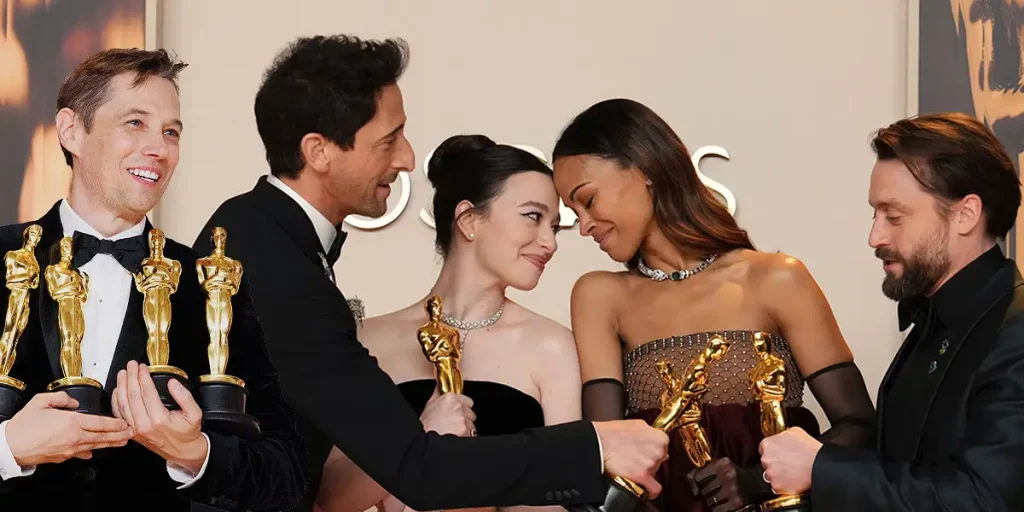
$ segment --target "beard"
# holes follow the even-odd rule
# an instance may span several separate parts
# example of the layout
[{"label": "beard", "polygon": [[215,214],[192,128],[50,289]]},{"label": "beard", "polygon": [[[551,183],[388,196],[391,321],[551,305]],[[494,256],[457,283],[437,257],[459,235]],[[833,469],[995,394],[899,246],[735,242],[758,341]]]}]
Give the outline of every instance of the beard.
[{"label": "beard", "polygon": [[951,265],[948,249],[949,231],[948,225],[942,223],[930,236],[916,247],[910,255],[904,256],[893,249],[880,247],[875,252],[876,257],[883,260],[902,263],[903,273],[899,277],[887,272],[882,284],[883,294],[892,300],[897,301],[911,297],[922,296],[930,292],[947,273]]}]

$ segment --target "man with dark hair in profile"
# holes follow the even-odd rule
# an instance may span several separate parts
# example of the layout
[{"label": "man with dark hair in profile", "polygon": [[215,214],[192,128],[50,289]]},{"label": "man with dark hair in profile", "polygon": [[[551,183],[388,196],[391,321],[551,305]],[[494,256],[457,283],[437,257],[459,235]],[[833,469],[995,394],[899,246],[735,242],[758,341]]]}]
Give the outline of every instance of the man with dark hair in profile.
[{"label": "man with dark hair in profile", "polygon": [[[668,436],[640,421],[578,422],[531,430],[518,435],[464,438],[427,433],[396,386],[357,339],[355,321],[335,282],[333,268],[346,235],[340,228],[345,216],[356,214],[373,217],[384,215],[391,182],[414,167],[414,153],[403,131],[406,119],[398,81],[407,63],[407,48],[402,40],[367,41],[345,36],[299,38],[278,56],[266,74],[255,101],[255,113],[271,174],[260,178],[253,190],[226,201],[214,214],[193,247],[200,251],[209,251],[207,232],[214,226],[224,226],[229,233],[228,256],[243,261],[252,285],[254,303],[287,400],[297,412],[310,453],[312,477],[302,509],[311,510],[319,487],[320,471],[333,445],[337,447],[389,493],[416,510],[484,506],[561,505],[604,501],[603,470],[639,482],[656,496],[661,489],[652,474],[666,455]],[[471,402],[462,395],[446,394],[435,398],[424,412],[471,422]],[[402,277],[389,268],[377,268],[381,286],[399,286]]]},{"label": "man with dark hair in profile", "polygon": [[1021,202],[1020,184],[1012,161],[988,127],[966,114],[937,114],[902,120],[880,131],[871,143],[878,159],[871,176],[869,199],[875,214],[868,242],[884,265],[883,294],[898,302],[900,330],[913,326],[882,382],[878,396],[878,450],[864,451],[817,442],[796,428],[762,441],[761,450],[765,476],[777,492],[788,493],[811,491],[814,508],[828,511],[902,510],[1024,510],[1024,488],[1019,481],[1020,468],[1024,465],[1024,281],[1014,261],[1006,258],[996,241],[1005,237],[1013,225]]}]

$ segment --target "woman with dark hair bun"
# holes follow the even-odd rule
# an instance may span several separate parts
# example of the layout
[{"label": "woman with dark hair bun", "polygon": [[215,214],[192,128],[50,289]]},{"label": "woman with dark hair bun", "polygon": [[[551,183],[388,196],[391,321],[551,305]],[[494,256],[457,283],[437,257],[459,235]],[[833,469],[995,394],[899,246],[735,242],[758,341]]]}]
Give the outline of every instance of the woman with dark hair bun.
[{"label": "woman with dark hair bun", "polygon": [[[412,408],[420,414],[426,429],[445,434],[486,436],[519,432],[526,429],[581,419],[579,366],[573,336],[567,328],[506,298],[506,289],[532,290],[537,285],[545,267],[557,249],[556,234],[559,228],[559,201],[548,165],[529,152],[509,145],[497,144],[483,135],[458,135],[445,140],[434,152],[428,163],[428,176],[434,188],[433,211],[436,228],[435,248],[444,260],[436,283],[422,299],[400,310],[364,321],[357,336],[396,383]],[[415,333],[427,320],[423,302],[433,294],[441,297],[445,322],[460,330],[463,349],[461,364],[467,407],[473,408],[468,421],[452,425],[450,417],[439,419],[431,417],[431,404],[437,396],[434,367],[423,355]],[[376,505],[381,512],[401,511],[406,507],[369,478],[335,447],[326,464],[317,504],[324,512],[361,511]]]},{"label": "woman with dark hair bun", "polygon": [[[634,417],[651,421],[658,414],[661,385],[655,361],[667,358],[681,372],[716,333],[733,342],[726,356],[711,367],[701,423],[709,436],[713,461],[698,471],[688,459],[680,435],[671,435],[670,456],[657,475],[664,488],[658,504],[665,511],[733,511],[775,497],[760,465],[758,446],[762,438],[758,407],[748,375],[760,359],[752,340],[761,338],[786,365],[786,390],[783,402],[789,426],[799,426],[821,440],[854,446],[869,445],[875,440],[874,407],[861,376],[824,295],[802,262],[783,253],[760,253],[715,195],[700,181],[686,147],[666,122],[644,105],[624,98],[597,103],[576,117],[562,133],[553,151],[555,185],[564,203],[578,214],[581,234],[592,237],[612,259],[627,265],[624,272],[593,271],[582,276],[572,290],[571,313],[583,384],[582,404],[586,420]],[[832,424],[823,435],[813,414],[802,405],[805,381]]]}]

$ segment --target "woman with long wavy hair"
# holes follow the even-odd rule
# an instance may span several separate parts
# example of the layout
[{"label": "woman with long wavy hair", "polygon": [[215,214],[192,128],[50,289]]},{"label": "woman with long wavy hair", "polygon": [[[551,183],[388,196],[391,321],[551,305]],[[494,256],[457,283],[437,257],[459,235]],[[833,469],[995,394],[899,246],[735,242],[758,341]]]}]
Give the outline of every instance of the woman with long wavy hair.
[{"label": "woman with long wavy hair", "polygon": [[[635,416],[650,421],[658,414],[662,385],[655,362],[666,358],[681,372],[716,334],[732,342],[727,354],[711,368],[700,421],[710,441],[712,461],[698,471],[688,459],[680,436],[673,432],[669,458],[657,475],[664,488],[658,507],[673,511],[731,511],[775,497],[759,463],[760,409],[749,379],[749,373],[761,359],[753,340],[764,341],[771,353],[784,362],[786,387],[782,403],[789,426],[800,426],[823,441],[854,445],[870,444],[874,439],[874,406],[825,296],[803,264],[791,255],[758,251],[721,202],[700,180],[685,146],[668,124],[646,106],[631,100],[615,99],[597,103],[576,117],[562,133],[553,151],[554,181],[561,199],[578,215],[581,235],[592,237],[613,260],[627,264],[622,272],[592,271],[579,278],[571,294],[571,314],[583,385],[583,416],[591,421]],[[802,406],[805,381],[826,413],[832,428],[822,434],[813,414]]]}]

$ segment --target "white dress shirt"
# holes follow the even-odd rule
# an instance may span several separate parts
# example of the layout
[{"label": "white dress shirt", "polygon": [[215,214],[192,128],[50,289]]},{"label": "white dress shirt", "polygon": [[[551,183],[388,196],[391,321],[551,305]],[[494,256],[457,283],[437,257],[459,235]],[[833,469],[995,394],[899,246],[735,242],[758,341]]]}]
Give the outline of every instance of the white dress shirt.
[{"label": "white dress shirt", "polygon": [[[81,345],[82,374],[101,383],[105,383],[120,335],[131,293],[136,292],[132,275],[110,254],[96,254],[89,262],[79,267],[80,271],[89,276],[89,287],[87,300],[83,307],[83,312],[86,328]],[[102,235],[77,214],[64,199],[58,208],[64,236],[73,236],[76,231],[91,235],[101,240],[106,238],[115,241],[140,235],[145,231],[145,219],[134,226],[109,238]],[[21,467],[16,464],[7,442],[6,433],[7,421],[0,424],[0,476],[4,479],[31,475],[35,471],[35,466]],[[168,461],[167,469],[171,478],[182,484],[179,489],[187,488],[200,479],[205,472],[209,458],[209,439],[204,432],[207,443],[207,456],[198,474],[194,474]]]},{"label": "white dress shirt", "polygon": [[[313,225],[323,247],[325,253],[329,252],[331,246],[337,234],[337,228],[321,213],[300,195],[286,184],[271,174],[267,178],[268,182],[281,190],[295,201],[306,213]],[[599,435],[597,436],[601,463],[601,471],[604,472],[604,460],[602,443]],[[327,264],[325,259],[323,264]],[[597,429],[595,425],[595,433]]]}]

